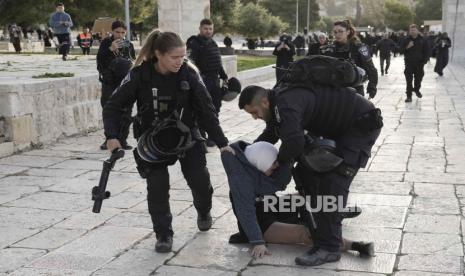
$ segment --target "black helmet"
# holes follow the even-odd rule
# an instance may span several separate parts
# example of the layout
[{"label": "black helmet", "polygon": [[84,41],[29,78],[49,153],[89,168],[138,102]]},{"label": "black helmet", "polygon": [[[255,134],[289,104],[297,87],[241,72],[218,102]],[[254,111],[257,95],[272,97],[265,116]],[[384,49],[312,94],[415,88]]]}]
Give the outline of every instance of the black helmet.
[{"label": "black helmet", "polygon": [[237,78],[233,77],[227,81],[227,88],[225,87],[223,87],[223,93],[222,100],[225,101],[231,101],[233,100],[240,94],[241,90],[241,84],[239,80]]},{"label": "black helmet", "polygon": [[153,163],[163,162],[175,159],[196,144],[192,139],[190,128],[179,120],[170,118],[167,119],[160,121],[154,128],[147,131],[139,138],[137,146],[137,152],[143,160]]}]

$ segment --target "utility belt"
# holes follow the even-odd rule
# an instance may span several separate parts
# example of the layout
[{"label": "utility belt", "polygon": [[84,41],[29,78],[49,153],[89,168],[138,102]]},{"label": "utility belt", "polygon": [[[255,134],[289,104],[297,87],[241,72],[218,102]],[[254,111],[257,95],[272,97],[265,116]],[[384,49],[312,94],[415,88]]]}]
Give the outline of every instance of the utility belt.
[{"label": "utility belt", "polygon": [[354,128],[362,132],[363,133],[365,133],[380,129],[383,127],[383,118],[381,115],[381,111],[379,108],[375,108],[361,115],[353,121],[352,126]]},{"label": "utility belt", "polygon": [[333,140],[306,134],[305,137],[305,144],[304,153],[299,158],[299,162],[303,164],[308,169],[314,172],[321,173],[335,172],[346,177],[354,177],[358,170],[350,166],[345,163],[343,158],[337,155],[336,142]]}]

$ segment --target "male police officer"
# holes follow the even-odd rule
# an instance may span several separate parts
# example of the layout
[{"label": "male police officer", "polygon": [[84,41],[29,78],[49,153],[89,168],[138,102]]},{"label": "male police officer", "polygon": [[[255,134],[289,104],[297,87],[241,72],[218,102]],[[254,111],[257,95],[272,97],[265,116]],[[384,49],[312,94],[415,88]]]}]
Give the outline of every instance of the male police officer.
[{"label": "male police officer", "polygon": [[[421,83],[422,79],[424,75],[424,66],[428,61],[430,52],[428,43],[419,32],[417,25],[413,24],[409,28],[409,35],[401,42],[400,51],[404,54],[405,68],[404,73],[406,80],[406,93],[407,97],[405,102],[412,102],[412,92],[414,92],[418,98],[422,98],[422,95],[420,91]],[[415,83],[412,86],[412,81]]]},{"label": "male police officer", "polygon": [[[380,55],[380,61],[381,75],[388,74],[388,70],[390,66],[391,51],[393,53],[396,47],[396,46],[393,40],[390,39],[387,32],[383,34],[383,38],[376,43],[376,50],[379,51]],[[386,62],[386,67],[384,67],[384,62]]]},{"label": "male police officer", "polygon": [[[132,62],[135,58],[135,51],[132,43],[125,39],[127,29],[125,23],[121,21],[116,21],[112,23],[112,35],[104,39],[101,43],[97,56],[97,68],[99,72],[99,78],[102,83],[101,105],[102,109],[113,92],[120,84],[123,78],[125,77],[132,65]],[[124,149],[131,149],[126,140],[128,136],[131,119],[131,115],[132,107],[127,109],[122,121],[121,130],[119,137],[120,143]],[[106,139],[100,147],[102,150],[106,150]]]},{"label": "male police officer", "polygon": [[[214,27],[212,20],[208,19],[204,19],[200,21],[199,34],[190,38],[187,43],[188,52],[190,52],[189,57],[199,69],[203,80],[212,99],[218,116],[221,107],[222,93],[220,85],[220,77],[223,81],[223,85],[227,85],[228,77],[222,65],[221,55],[217,43],[211,38],[213,37]],[[207,144],[209,146],[214,146],[213,140],[208,139]]]},{"label": "male police officer", "polygon": [[[258,86],[248,86],[242,92],[239,99],[239,108],[251,114],[254,119],[263,119],[266,123],[266,129],[255,141],[266,141],[274,144],[280,139],[282,143],[279,150],[278,159],[279,165],[292,165],[295,158],[298,162],[296,172],[304,183],[304,188],[307,195],[330,196],[337,197],[337,203],[342,195],[344,207],[346,203],[350,185],[359,168],[365,167],[370,156],[371,150],[380,132],[382,121],[379,110],[369,101],[356,93],[352,88],[342,88],[318,85],[312,87],[292,87],[286,90],[273,89],[268,90]],[[329,262],[334,262],[340,259],[340,246],[342,238],[341,225],[342,216],[337,211],[329,212],[320,211],[314,214],[316,226],[312,233],[315,245],[304,255],[296,258],[296,263],[301,265],[314,266]],[[309,170],[302,159],[306,143],[304,130],[318,136],[335,140],[337,153],[345,161],[332,170],[322,173]]]}]

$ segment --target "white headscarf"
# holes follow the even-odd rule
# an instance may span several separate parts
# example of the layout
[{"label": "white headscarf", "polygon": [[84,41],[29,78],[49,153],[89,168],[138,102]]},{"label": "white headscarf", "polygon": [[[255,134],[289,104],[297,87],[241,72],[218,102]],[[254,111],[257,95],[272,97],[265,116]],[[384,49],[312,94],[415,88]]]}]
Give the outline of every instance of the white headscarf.
[{"label": "white headscarf", "polygon": [[273,164],[277,159],[278,151],[271,143],[265,142],[257,142],[250,145],[246,147],[244,153],[248,161],[260,171],[265,172],[271,168]]}]

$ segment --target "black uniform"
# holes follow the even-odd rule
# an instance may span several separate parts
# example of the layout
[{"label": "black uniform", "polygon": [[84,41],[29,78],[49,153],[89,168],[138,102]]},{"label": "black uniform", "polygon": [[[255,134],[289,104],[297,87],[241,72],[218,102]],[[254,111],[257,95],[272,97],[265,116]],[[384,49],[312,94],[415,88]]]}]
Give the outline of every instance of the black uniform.
[{"label": "black uniform", "polygon": [[[400,50],[404,55],[405,68],[404,73],[406,80],[406,90],[407,98],[411,98],[413,91],[420,93],[421,82],[424,75],[424,66],[427,62],[429,58],[429,52],[430,52],[427,40],[423,38],[423,36],[419,35],[415,38],[408,36],[403,40],[401,41]],[[414,45],[408,49],[406,48],[410,41],[413,41]],[[411,84],[414,79],[414,85]]]},{"label": "black uniform", "polygon": [[212,98],[217,114],[219,114],[221,106],[222,93],[220,85],[220,78],[227,82],[228,77],[224,70],[222,65],[221,54],[217,44],[213,39],[209,39],[199,35],[191,37],[188,41],[187,46],[189,53],[189,57],[199,69],[203,80]]},{"label": "black uniform", "polygon": [[312,55],[320,55],[322,54],[321,51],[322,48],[326,47],[327,43],[323,44],[321,44],[318,42],[316,43],[314,43],[310,44],[309,49],[307,55],[307,56]]},{"label": "black uniform", "polygon": [[[394,41],[388,38],[383,38],[376,43],[376,48],[380,55],[380,62],[381,74],[384,75],[384,73],[388,74],[388,70],[390,66],[391,51],[393,53],[396,47]],[[384,63],[386,60],[386,66],[384,69]]]},{"label": "black uniform", "polygon": [[[289,67],[291,62],[293,62],[293,57],[296,53],[295,47],[293,43],[291,42],[289,38],[281,38],[281,42],[277,45],[276,45],[274,50],[273,53],[277,58],[276,59],[276,72],[276,78],[277,82],[280,80],[285,73],[285,69]],[[290,49],[282,48],[279,50],[277,49],[281,44],[282,43],[286,44],[289,48]],[[284,68],[282,69],[278,69],[280,68]]]},{"label": "black uniform", "polygon": [[443,69],[447,66],[449,58],[449,49],[451,46],[451,40],[447,37],[438,37],[438,38],[435,43],[436,59],[436,64],[434,70],[434,72],[438,73],[441,77],[443,74]]},{"label": "black uniform", "polygon": [[[365,70],[368,77],[369,82],[367,86],[367,92],[372,99],[376,94],[377,92],[378,74],[371,57],[370,50],[366,45],[359,42],[350,42],[345,44],[341,44],[336,42],[337,43],[330,44],[326,47],[321,50],[323,55],[327,55],[333,57],[347,59],[352,61],[359,67]],[[360,95],[364,96],[364,92],[363,85],[356,87],[354,87]]]},{"label": "black uniform", "polygon": [[[158,88],[158,108],[160,120],[170,116],[176,109],[180,114],[180,109],[184,109],[181,121],[190,127],[194,136],[199,137],[198,133],[197,124],[207,131],[212,140],[220,147],[227,146],[228,142],[219,124],[212,101],[198,73],[185,63],[177,74],[162,75],[155,70],[153,61],[148,61],[131,70],[104,107],[103,116],[106,137],[109,139],[118,137],[120,122],[124,112],[123,110],[137,102],[138,117],[140,118],[140,128],[133,131],[137,136],[150,129],[155,118],[154,111],[152,89]],[[147,179],[148,201],[148,208],[152,219],[154,230],[158,236],[174,235],[171,224],[172,218],[169,203],[169,176],[167,166],[175,164],[177,157],[162,163],[149,163],[141,159],[135,149],[134,154],[138,170],[142,177]],[[211,208],[213,191],[206,163],[205,151],[201,143],[197,142],[192,148],[187,151],[184,157],[180,159],[181,169],[194,198],[194,205],[200,214],[207,214]],[[181,91],[181,84],[184,80],[189,83],[189,92]]]},{"label": "black uniform", "polygon": [[[118,53],[112,52],[109,48],[114,40],[113,35],[102,40],[97,55],[97,69],[99,72],[99,79],[102,83],[101,106],[104,107],[107,101],[113,92],[120,84],[127,72],[119,72],[115,73],[115,69],[118,70],[116,63],[118,59],[124,59],[135,60],[135,51],[132,43],[128,43],[128,47],[118,49]],[[121,143],[125,143],[129,133],[129,129],[131,121],[132,106],[128,106],[121,122],[120,133],[118,137]]]},{"label": "black uniform", "polygon": [[[279,139],[283,142],[279,149],[278,160],[280,164],[289,164],[294,159],[298,160],[303,153],[305,144],[304,129],[315,135],[336,140],[338,155],[344,158],[344,166],[351,169],[353,175],[346,175],[336,170],[325,173],[312,172],[299,161],[295,170],[303,182],[306,194],[312,196],[312,204],[316,203],[313,196],[322,195],[342,196],[344,207],[346,203],[350,185],[358,169],[365,167],[371,154],[371,149],[380,133],[380,126],[368,129],[369,124],[358,121],[375,108],[371,102],[359,95],[352,88],[336,88],[315,85],[313,89],[299,88],[294,88],[279,94],[272,90],[270,96],[270,108],[273,112],[271,121],[267,122],[266,129],[256,140],[276,143]],[[314,214],[317,226],[316,232],[311,234],[316,246],[329,251],[339,251],[342,237],[341,228],[342,217],[336,212],[319,212]]]}]

